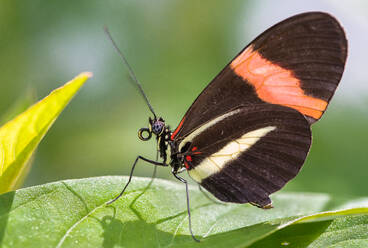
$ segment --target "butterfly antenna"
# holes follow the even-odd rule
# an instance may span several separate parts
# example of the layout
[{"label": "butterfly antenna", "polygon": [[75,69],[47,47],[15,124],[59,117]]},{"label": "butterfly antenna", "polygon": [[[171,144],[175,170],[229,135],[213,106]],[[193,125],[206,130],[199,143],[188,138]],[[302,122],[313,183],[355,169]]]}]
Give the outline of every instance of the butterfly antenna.
[{"label": "butterfly antenna", "polygon": [[105,32],[112,43],[114,47],[118,53],[121,57],[123,61],[123,63],[127,66],[130,76],[133,81],[133,85],[134,83],[138,88],[140,92],[148,106],[150,110],[154,116],[155,119],[157,119],[156,115],[146,95],[143,90],[142,86],[135,75],[132,69],[124,55],[118,47],[111,35],[107,27],[105,25],[104,30]]}]

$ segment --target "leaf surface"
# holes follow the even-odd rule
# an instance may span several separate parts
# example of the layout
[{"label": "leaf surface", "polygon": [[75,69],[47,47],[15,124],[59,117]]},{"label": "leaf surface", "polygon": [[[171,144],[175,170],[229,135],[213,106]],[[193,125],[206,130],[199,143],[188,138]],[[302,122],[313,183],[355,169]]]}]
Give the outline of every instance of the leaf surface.
[{"label": "leaf surface", "polygon": [[[272,196],[274,208],[270,210],[264,210],[245,204],[216,204],[204,197],[196,187],[190,187],[193,231],[202,243],[195,243],[189,234],[184,185],[174,182],[156,179],[152,185],[148,187],[150,180],[143,178],[134,178],[125,195],[117,201],[107,207],[106,203],[118,194],[127,181],[127,177],[99,177],[64,181],[28,188],[0,195],[0,240],[4,247],[41,247],[77,247],[238,247],[268,247],[256,245],[260,242],[270,242],[276,240],[280,246],[279,233],[286,237],[300,238],[292,236],[292,232],[298,233],[298,226],[306,227],[316,225],[317,235],[313,232],[304,243],[319,242],[316,238],[328,236],[327,229],[336,227],[329,225],[353,218],[362,218],[356,227],[359,231],[362,239],[367,238],[367,233],[362,234],[367,226],[363,224],[367,219],[367,199],[359,199],[342,204],[325,194],[297,193],[279,193]],[[344,242],[350,240],[353,236],[346,235]],[[284,229],[289,232],[283,234]]]}]

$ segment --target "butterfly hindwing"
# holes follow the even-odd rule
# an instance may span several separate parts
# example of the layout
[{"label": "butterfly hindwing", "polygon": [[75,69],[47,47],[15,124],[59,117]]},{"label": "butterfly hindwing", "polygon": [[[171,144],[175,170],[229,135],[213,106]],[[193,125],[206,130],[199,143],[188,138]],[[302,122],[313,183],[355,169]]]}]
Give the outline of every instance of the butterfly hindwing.
[{"label": "butterfly hindwing", "polygon": [[262,105],[252,105],[242,106],[214,119],[202,127],[200,132],[187,136],[180,144],[189,175],[219,199],[223,201],[242,203],[251,202],[261,206],[265,206],[270,203],[268,195],[283,187],[287,182],[296,176],[303,164],[309,150],[311,139],[310,126],[307,120],[295,110],[281,106],[266,103]]},{"label": "butterfly hindwing", "polygon": [[334,93],[343,73],[347,54],[347,43],[344,31],[336,19],[326,13],[316,12],[310,12],[291,17],[270,28],[259,36],[237,55],[212,81],[203,91],[194,102],[185,115],[181,123],[172,135],[172,140],[181,139],[211,119],[241,105],[267,103],[281,105],[295,109],[305,116],[311,124],[321,117]]}]

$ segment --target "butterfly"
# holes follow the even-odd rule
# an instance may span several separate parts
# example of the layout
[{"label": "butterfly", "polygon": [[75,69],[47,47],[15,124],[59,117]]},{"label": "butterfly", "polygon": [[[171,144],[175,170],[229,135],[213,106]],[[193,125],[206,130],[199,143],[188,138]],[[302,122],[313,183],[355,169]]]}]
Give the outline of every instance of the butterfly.
[{"label": "butterfly", "polygon": [[347,40],[343,29],[335,18],[324,12],[308,12],[293,16],[271,27],[256,38],[237,55],[208,85],[200,94],[187,111],[175,130],[171,130],[164,120],[156,115],[134,74],[123,56],[132,76],[144,97],[153,115],[149,119],[148,128],[139,129],[138,135],[141,140],[148,140],[155,134],[161,161],[157,161],[138,156],[133,165],[129,180],[121,193],[110,204],[121,196],[130,182],[137,161],[142,160],[160,166],[170,167],[174,177],[186,184],[190,232],[195,240],[191,227],[188,188],[187,181],[178,174],[186,170],[190,177],[214,196],[223,202],[242,203],[250,203],[258,207],[266,209],[272,207],[269,195],[279,190],[298,174],[308,154],[311,144],[311,126],[322,117],[338,85],[343,73],[347,56]]}]

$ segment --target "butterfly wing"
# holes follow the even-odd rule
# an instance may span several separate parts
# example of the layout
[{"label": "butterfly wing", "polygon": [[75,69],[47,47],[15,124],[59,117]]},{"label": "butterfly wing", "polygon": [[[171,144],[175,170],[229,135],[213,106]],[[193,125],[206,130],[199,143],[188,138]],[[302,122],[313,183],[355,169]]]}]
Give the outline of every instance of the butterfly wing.
[{"label": "butterfly wing", "polygon": [[179,155],[184,157],[184,163],[190,176],[222,201],[242,203],[250,202],[264,208],[270,203],[269,194],[281,189],[287,182],[297,175],[305,160],[311,143],[310,125],[321,118],[341,78],[344,69],[347,52],[347,43],[344,32],[337,20],[328,14],[317,12],[309,12],[291,17],[273,26],[258,37],[235,57],[214,79],[198,97],[189,109],[171,136],[171,140],[175,142]]},{"label": "butterfly wing", "polygon": [[194,102],[185,115],[177,128],[173,133],[171,139],[180,140],[199,127],[209,121],[214,117],[225,113],[241,105],[269,103],[280,105],[295,109],[305,116],[311,124],[320,119],[333,95],[342,76],[347,55],[347,42],[344,31],[335,18],[325,13],[317,12],[308,12],[291,17],[273,26],[259,36],[237,55],[213,80],[203,91]]},{"label": "butterfly wing", "polygon": [[186,137],[180,144],[184,157],[184,162],[190,176],[220,200],[228,202],[244,203],[251,202],[261,206],[266,206],[270,203],[269,194],[281,189],[287,182],[296,176],[303,164],[309,150],[311,140],[310,123],[297,111],[288,107],[265,103],[254,105],[241,106],[215,118],[211,121]]}]

